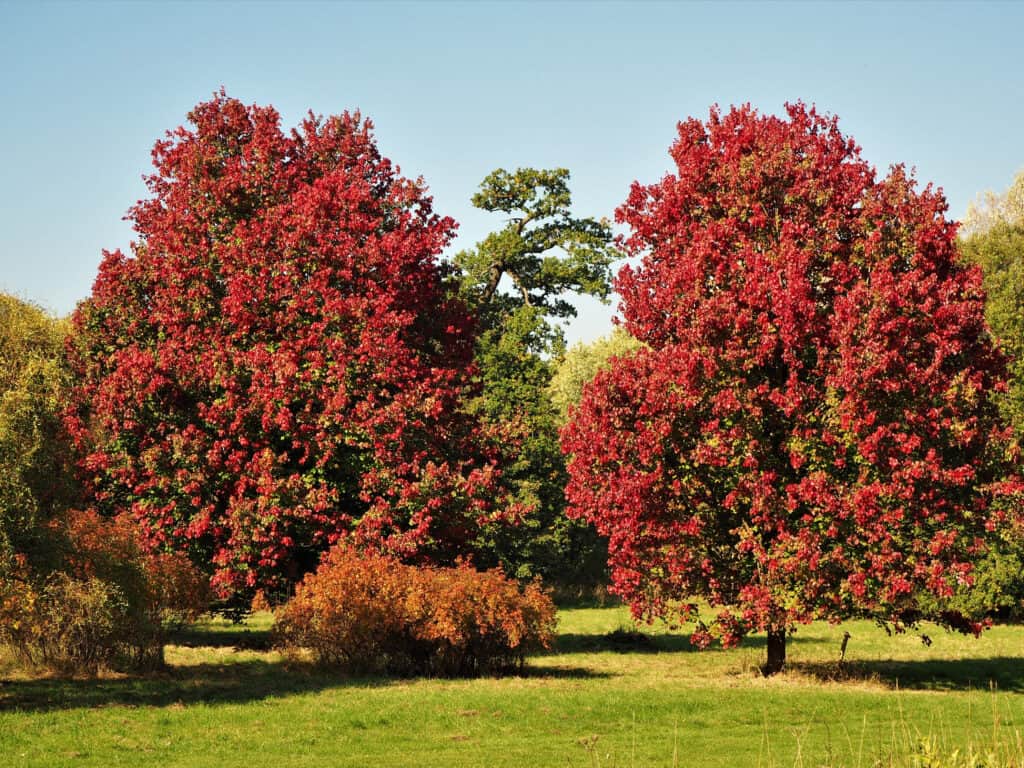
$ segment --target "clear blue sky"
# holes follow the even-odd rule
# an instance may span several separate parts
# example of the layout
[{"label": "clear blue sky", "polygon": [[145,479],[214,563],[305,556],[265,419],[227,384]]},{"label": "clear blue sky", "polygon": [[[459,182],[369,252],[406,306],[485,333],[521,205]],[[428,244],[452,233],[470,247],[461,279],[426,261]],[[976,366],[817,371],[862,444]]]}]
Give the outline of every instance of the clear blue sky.
[{"label": "clear blue sky", "polygon": [[[102,248],[127,247],[132,235],[121,216],[143,193],[152,143],[222,85],[237,99],[278,107],[288,128],[309,109],[324,115],[357,108],[375,121],[380,148],[410,176],[423,175],[434,193],[436,209],[463,223],[456,247],[467,247],[502,222],[470,207],[468,200],[483,177],[495,167],[569,167],[578,213],[610,216],[633,180],[654,181],[670,167],[666,152],[679,119],[706,115],[709,105],[750,102],[764,111],[778,111],[786,100],[802,99],[836,115],[879,169],[898,161],[917,167],[919,178],[944,187],[955,219],[981,189],[1005,189],[1024,162],[1024,3],[646,3],[584,2],[368,3],[57,3],[0,1],[0,148],[0,287],[63,314],[89,293]],[[611,312],[586,304],[569,338],[591,338],[607,331]]]}]

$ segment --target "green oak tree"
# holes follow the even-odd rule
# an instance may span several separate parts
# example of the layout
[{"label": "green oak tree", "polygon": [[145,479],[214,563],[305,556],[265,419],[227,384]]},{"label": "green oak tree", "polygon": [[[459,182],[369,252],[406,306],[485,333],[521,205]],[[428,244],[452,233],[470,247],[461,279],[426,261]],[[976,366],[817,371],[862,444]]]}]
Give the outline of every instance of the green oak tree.
[{"label": "green oak tree", "polygon": [[604,545],[590,527],[564,517],[565,466],[558,442],[559,416],[548,389],[558,359],[566,347],[560,321],[577,315],[571,297],[587,294],[606,302],[610,291],[610,266],[618,255],[608,221],[573,216],[567,169],[542,170],[523,168],[511,172],[500,168],[486,177],[472,201],[477,208],[505,216],[505,226],[454,258],[459,292],[478,317],[477,356],[483,388],[474,406],[488,420],[515,426],[523,438],[516,461],[504,473],[518,500],[532,509],[515,529],[495,528],[486,532],[481,545],[487,559],[519,577],[539,576],[564,589],[589,589],[604,580]]},{"label": "green oak tree", "polygon": [[[463,294],[474,306],[489,315],[484,324],[496,325],[511,310],[524,306],[539,308],[549,318],[566,318],[576,316],[575,306],[567,299],[570,294],[589,294],[605,300],[610,292],[610,265],[618,255],[611,243],[612,235],[608,221],[572,216],[568,169],[540,170],[525,168],[514,172],[498,169],[487,176],[472,199],[473,206],[486,211],[507,214],[506,227],[489,235],[474,248],[457,254],[455,261],[460,271]],[[515,290],[509,294],[499,290],[505,275],[511,280]]]}]

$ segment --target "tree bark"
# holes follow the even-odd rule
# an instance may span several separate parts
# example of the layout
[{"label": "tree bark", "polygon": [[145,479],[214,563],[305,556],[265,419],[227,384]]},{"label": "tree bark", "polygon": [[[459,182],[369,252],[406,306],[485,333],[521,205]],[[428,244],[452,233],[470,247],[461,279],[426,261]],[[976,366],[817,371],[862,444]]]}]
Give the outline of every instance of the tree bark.
[{"label": "tree bark", "polygon": [[779,672],[784,668],[786,657],[786,632],[785,628],[769,628],[767,636],[767,662],[762,671],[766,677]]}]

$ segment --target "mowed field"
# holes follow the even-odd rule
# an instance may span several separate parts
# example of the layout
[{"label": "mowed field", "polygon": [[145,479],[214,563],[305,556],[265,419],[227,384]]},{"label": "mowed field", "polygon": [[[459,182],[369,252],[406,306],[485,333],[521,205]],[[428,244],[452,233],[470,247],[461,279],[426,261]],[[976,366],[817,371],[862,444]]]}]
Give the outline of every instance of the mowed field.
[{"label": "mowed field", "polygon": [[[167,650],[170,671],[150,676],[77,680],[29,679],[0,667],[0,766],[196,766],[252,768],[298,766],[702,766],[932,766],[914,753],[942,753],[942,767],[966,764],[951,761],[954,750],[996,757],[989,765],[1024,765],[1024,628],[1000,625],[978,639],[933,630],[929,648],[915,635],[890,636],[869,622],[804,627],[790,640],[788,673],[767,679],[758,674],[765,638],[753,636],[737,649],[694,651],[683,635],[645,625],[639,638],[625,608],[562,610],[557,650],[531,659],[520,675],[469,680],[352,678],[285,660],[264,647],[270,615],[258,615],[240,627],[213,620],[181,633]],[[845,664],[837,664],[843,631],[851,632]]]}]

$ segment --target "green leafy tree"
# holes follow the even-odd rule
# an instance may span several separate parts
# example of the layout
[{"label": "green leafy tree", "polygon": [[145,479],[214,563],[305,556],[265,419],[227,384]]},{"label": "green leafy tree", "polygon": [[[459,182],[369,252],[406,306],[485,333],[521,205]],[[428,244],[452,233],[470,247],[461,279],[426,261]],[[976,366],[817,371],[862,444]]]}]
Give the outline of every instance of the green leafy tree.
[{"label": "green leafy tree", "polygon": [[969,238],[974,235],[987,233],[999,225],[1014,225],[1024,222],[1024,168],[1016,176],[1008,189],[1002,193],[996,193],[990,190],[983,193],[973,202],[969,204],[959,231],[963,237]]},{"label": "green leafy tree", "polygon": [[494,528],[486,531],[482,545],[490,564],[498,564],[519,577],[538,575],[562,587],[581,588],[593,587],[604,578],[604,546],[590,527],[564,518],[565,466],[558,440],[559,415],[548,390],[554,371],[554,362],[566,348],[560,321],[577,315],[570,298],[574,295],[590,295],[606,301],[610,291],[610,265],[618,255],[608,221],[574,217],[567,169],[539,170],[526,168],[510,172],[499,168],[485,178],[472,201],[477,208],[506,216],[506,225],[455,258],[459,292],[477,316],[479,332],[476,354],[484,388],[474,407],[490,422],[515,425],[524,437],[516,463],[503,470],[519,501],[532,509],[517,528]]},{"label": "green leafy tree", "polygon": [[1021,172],[1011,188],[1002,197],[989,199],[989,203],[984,209],[970,208],[965,219],[967,236],[960,239],[961,251],[967,260],[982,267],[984,287],[987,295],[985,311],[987,321],[1010,358],[1010,390],[1002,401],[1003,410],[1019,436],[1024,434],[1024,172]]},{"label": "green leafy tree", "polygon": [[[981,267],[986,295],[985,312],[987,321],[1009,359],[1008,391],[1000,397],[1000,406],[1008,422],[1012,424],[1019,440],[1024,436],[1024,171],[1021,171],[1007,190],[1000,194],[987,192],[969,207],[961,227],[960,249],[965,259]],[[996,540],[986,558],[978,564],[976,582],[972,589],[961,589],[954,601],[959,609],[976,616],[991,613],[1019,616],[1024,605],[1024,576],[1021,566],[1024,561],[1024,531],[1015,526]]]},{"label": "green leafy tree", "polygon": [[[486,211],[505,214],[509,217],[504,228],[489,235],[473,249],[459,253],[455,260],[460,271],[463,294],[480,310],[485,327],[494,327],[501,324],[505,315],[523,306],[538,308],[546,318],[567,318],[576,316],[576,309],[567,297],[572,294],[589,294],[605,300],[610,292],[610,265],[619,254],[611,244],[612,235],[608,221],[573,217],[571,211],[571,194],[568,187],[569,173],[567,169],[539,170],[525,168],[510,172],[500,168],[486,177],[472,200],[474,206]],[[505,275],[511,280],[515,290],[509,294],[500,290]]]},{"label": "green leafy tree", "polygon": [[161,663],[165,625],[194,618],[205,609],[205,578],[182,556],[147,553],[139,543],[134,525],[129,519],[102,520],[93,512],[73,509],[83,498],[75,476],[73,443],[65,422],[72,382],[64,351],[70,323],[49,316],[37,306],[0,293],[0,645],[17,660],[67,673],[94,674],[100,666],[147,666]]},{"label": "green leafy tree", "polygon": [[51,538],[45,523],[64,510],[75,499],[70,442],[64,429],[62,419],[69,377],[63,362],[62,350],[66,327],[64,322],[50,317],[39,308],[9,295],[0,294],[0,568],[16,551],[37,564],[53,555]]}]

